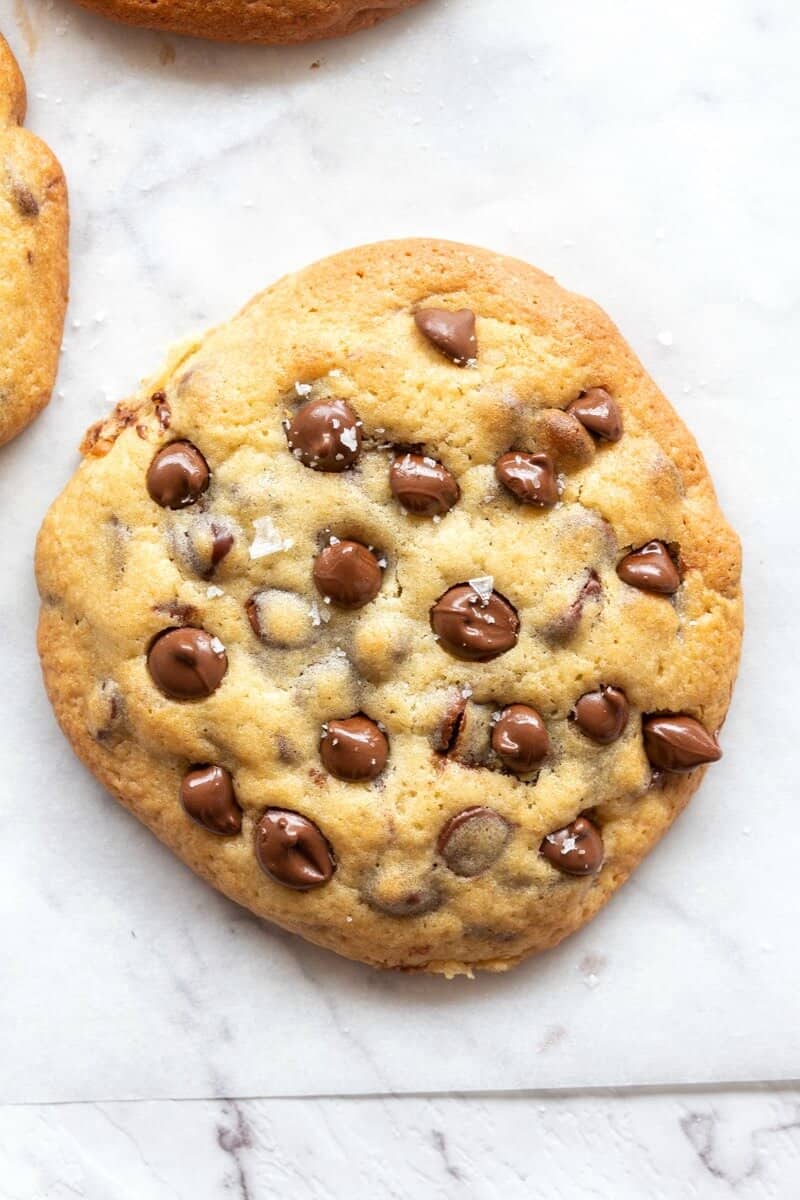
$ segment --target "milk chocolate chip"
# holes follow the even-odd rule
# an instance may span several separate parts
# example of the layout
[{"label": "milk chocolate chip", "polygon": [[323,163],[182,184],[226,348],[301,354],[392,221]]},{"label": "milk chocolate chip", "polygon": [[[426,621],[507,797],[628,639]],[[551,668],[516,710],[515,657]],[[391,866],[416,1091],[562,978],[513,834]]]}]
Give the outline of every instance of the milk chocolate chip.
[{"label": "milk chocolate chip", "polygon": [[530,706],[522,704],[513,704],[503,709],[492,730],[491,746],[507,769],[519,775],[527,774],[535,770],[547,755],[550,747],[549,737],[544,722],[538,712]]},{"label": "milk chocolate chip", "polygon": [[559,494],[554,464],[550,456],[544,453],[530,453],[518,451],[510,451],[500,456],[496,462],[495,469],[497,478],[520,502],[541,506],[553,506],[558,502]]},{"label": "milk chocolate chip", "polygon": [[584,817],[579,817],[571,824],[548,835],[541,844],[540,852],[546,860],[564,874],[579,876],[591,875],[597,872],[602,865],[604,853],[602,837],[594,824]]},{"label": "milk chocolate chip", "polygon": [[341,780],[355,782],[375,779],[383,770],[386,765],[389,749],[388,739],[377,723],[361,713],[349,718],[330,720],[323,728],[319,749],[322,763],[332,775]]},{"label": "milk chocolate chip", "polygon": [[593,741],[601,745],[610,744],[620,737],[627,725],[629,713],[629,705],[624,692],[620,688],[601,685],[600,690],[582,695],[574,706],[573,719],[580,729]]},{"label": "milk chocolate chip", "polygon": [[163,694],[172,699],[185,700],[209,697],[220,684],[227,670],[227,656],[220,640],[201,629],[187,626],[162,631],[151,644],[147,660],[148,669],[154,683]]},{"label": "milk chocolate chip", "polygon": [[241,833],[242,813],[235,796],[232,777],[226,769],[215,765],[194,767],[183,778],[180,788],[180,801],[188,816],[211,832],[223,836],[231,836]]},{"label": "milk chocolate chip", "polygon": [[190,441],[181,440],[169,443],[157,452],[150,465],[146,479],[147,489],[152,499],[163,508],[180,509],[195,503],[208,488],[210,480],[209,466],[201,453]]},{"label": "milk chocolate chip", "polygon": [[481,662],[491,660],[516,646],[519,630],[519,619],[512,605],[495,590],[481,594],[469,584],[461,584],[451,588],[436,601],[430,612],[431,626],[442,647],[458,658]]},{"label": "milk chocolate chip", "polygon": [[503,852],[511,835],[511,828],[508,822],[493,809],[481,806],[466,809],[449,819],[440,832],[436,847],[448,867],[454,874],[464,877],[475,877],[491,867]]},{"label": "milk chocolate chip", "polygon": [[335,539],[316,556],[313,569],[314,582],[319,592],[338,606],[348,609],[358,609],[374,599],[381,587],[382,571],[377,556],[365,546],[355,541]]},{"label": "milk chocolate chip", "polygon": [[451,472],[439,462],[427,456],[409,452],[395,458],[390,469],[390,487],[393,495],[404,509],[416,515],[431,517],[447,513],[460,499],[460,487]]},{"label": "milk chocolate chip", "polygon": [[267,809],[257,826],[255,843],[257,861],[264,872],[275,881],[295,890],[307,890],[326,884],[333,876],[336,866],[332,851],[320,829],[309,819],[293,811],[278,809]]},{"label": "milk chocolate chip", "polygon": [[664,771],[676,773],[685,773],[701,765],[717,761],[721,758],[722,753],[715,737],[711,735],[699,721],[685,714],[670,715],[653,715],[643,719],[643,731],[645,751],[652,765]]},{"label": "milk chocolate chip", "polygon": [[360,451],[362,438],[361,425],[354,411],[346,401],[336,398],[309,400],[298,409],[291,421],[284,423],[288,445],[294,456],[307,467],[324,472],[341,472],[351,467],[356,461]]},{"label": "milk chocolate chip", "polygon": [[623,430],[622,417],[617,403],[606,390],[600,387],[593,387],[584,392],[567,406],[566,411],[576,417],[584,427],[600,439],[615,442],[621,438]]},{"label": "milk chocolate chip", "polygon": [[414,317],[417,328],[437,350],[456,364],[463,367],[474,362],[477,357],[478,350],[475,329],[475,315],[470,309],[462,309],[454,312],[438,308],[419,309]]},{"label": "milk chocolate chip", "polygon": [[642,590],[668,595],[675,593],[680,586],[681,578],[678,569],[665,544],[658,540],[653,540],[640,548],[632,551],[623,558],[617,566],[617,573],[620,579],[632,586]]}]

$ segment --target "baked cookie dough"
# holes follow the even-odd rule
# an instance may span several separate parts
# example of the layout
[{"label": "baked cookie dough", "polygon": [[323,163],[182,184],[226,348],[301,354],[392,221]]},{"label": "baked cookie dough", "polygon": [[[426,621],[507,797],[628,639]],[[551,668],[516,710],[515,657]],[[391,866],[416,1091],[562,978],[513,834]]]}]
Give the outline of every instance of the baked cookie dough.
[{"label": "baked cookie dough", "polygon": [[123,22],[172,33],[201,37],[214,40],[282,44],[342,36],[366,28],[415,4],[421,0],[77,0],[82,6]]},{"label": "baked cookie dough", "polygon": [[21,126],[27,106],[24,79],[5,39],[0,37],[0,280],[0,445],[8,441],[25,427],[49,401],[56,373],[67,298],[68,275],[67,256],[68,211],[66,187],[62,170],[47,146]]},{"label": "baked cookie dough", "polygon": [[284,278],[179,356],[137,396],[87,433],[82,466],[46,518],[38,543],[39,643],[47,689],[63,729],[88,768],[189,866],[238,903],[318,944],[372,965],[453,973],[504,969],[560,941],[594,915],[667,829],[713,762],[737,667],[742,625],[739,543],[720,513],[701,454],[689,433],[604,313],[521,261],[443,241],[407,240],[353,249]]}]

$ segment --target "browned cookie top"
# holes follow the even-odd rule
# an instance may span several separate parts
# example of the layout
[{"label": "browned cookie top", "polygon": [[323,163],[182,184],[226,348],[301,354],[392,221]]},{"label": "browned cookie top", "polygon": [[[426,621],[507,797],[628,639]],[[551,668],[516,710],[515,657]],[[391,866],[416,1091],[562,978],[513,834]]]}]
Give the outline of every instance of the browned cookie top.
[{"label": "browned cookie top", "polygon": [[46,146],[21,126],[26,110],[25,85],[18,66],[4,38],[0,35],[0,274],[0,444],[9,440],[34,418],[50,399],[56,372],[67,297],[67,236],[68,220],[66,188],[61,168]]}]

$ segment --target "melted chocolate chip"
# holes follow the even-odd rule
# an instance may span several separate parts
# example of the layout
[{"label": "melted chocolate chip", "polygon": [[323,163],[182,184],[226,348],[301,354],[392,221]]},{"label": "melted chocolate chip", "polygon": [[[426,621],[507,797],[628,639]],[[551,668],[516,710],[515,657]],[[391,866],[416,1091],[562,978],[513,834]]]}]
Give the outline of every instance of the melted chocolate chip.
[{"label": "melted chocolate chip", "polygon": [[293,811],[278,809],[267,809],[257,826],[255,840],[257,861],[264,872],[275,881],[295,890],[307,890],[326,884],[333,876],[336,866],[332,851],[320,829],[309,819]]},{"label": "melted chocolate chip", "polygon": [[381,589],[382,573],[377,556],[365,546],[358,542],[347,540],[333,541],[318,554],[314,562],[313,573],[314,582],[319,592],[338,606],[348,609],[357,609],[372,601]]},{"label": "melted chocolate chip", "polygon": [[149,494],[156,503],[165,508],[178,509],[194,504],[207,489],[210,482],[210,471],[205,459],[199,450],[189,441],[182,440],[166,444],[154,457],[147,472],[146,483]]},{"label": "melted chocolate chip", "polygon": [[473,362],[477,357],[478,350],[475,329],[475,315],[470,309],[462,309],[455,312],[437,308],[418,309],[414,317],[417,328],[438,351],[458,365],[463,367]]},{"label": "melted chocolate chip", "polygon": [[544,507],[555,505],[559,498],[558,486],[553,462],[549,455],[542,453],[535,454],[517,451],[510,451],[500,456],[495,465],[496,478],[521,502]]},{"label": "melted chocolate chip", "polygon": [[602,865],[604,853],[602,837],[596,826],[585,817],[579,817],[569,825],[550,834],[543,841],[540,848],[541,855],[562,873],[575,876],[584,876],[596,873]]},{"label": "melted chocolate chip", "polygon": [[519,775],[529,774],[537,768],[549,752],[550,742],[545,724],[538,712],[530,706],[522,704],[513,704],[503,709],[492,730],[491,739],[492,748],[507,769]]},{"label": "melted chocolate chip", "polygon": [[582,695],[574,706],[573,719],[584,734],[597,744],[606,745],[618,739],[624,731],[628,722],[629,706],[624,692],[619,688],[601,685],[600,690]]},{"label": "melted chocolate chip", "polygon": [[404,509],[416,515],[431,517],[447,513],[460,499],[460,487],[451,472],[439,462],[427,456],[409,452],[395,458],[390,469],[390,487],[393,495]]},{"label": "melted chocolate chip", "polygon": [[510,650],[516,645],[519,629],[519,619],[512,605],[496,591],[492,591],[485,602],[469,584],[461,584],[451,588],[436,601],[430,612],[431,626],[442,647],[458,658],[478,662],[488,661]]},{"label": "melted chocolate chip", "polygon": [[373,780],[382,772],[387,762],[389,750],[388,739],[376,722],[361,714],[349,718],[331,720],[324,726],[319,748],[322,762],[330,774],[341,780],[353,782]]},{"label": "melted chocolate chip", "polygon": [[148,669],[154,683],[163,694],[172,699],[181,700],[197,699],[210,696],[220,684],[227,670],[227,657],[221,642],[204,630],[188,626],[162,631],[151,644],[147,660]]},{"label": "melted chocolate chip", "polygon": [[639,589],[667,595],[675,593],[679,588],[681,581],[680,573],[665,544],[661,541],[653,540],[640,548],[632,551],[621,560],[617,567],[617,575],[626,583]]},{"label": "melted chocolate chip", "polygon": [[324,472],[341,472],[353,466],[359,455],[362,438],[360,422],[352,408],[341,398],[309,400],[299,408],[292,419],[285,426],[288,445],[293,454],[307,467]]},{"label": "melted chocolate chip", "polygon": [[715,739],[698,720],[685,714],[648,716],[643,721],[643,731],[645,751],[651,764],[661,770],[676,773],[685,773],[701,765],[720,760],[722,753]]},{"label": "melted chocolate chip", "polygon": [[508,822],[493,809],[481,806],[467,809],[450,818],[443,827],[437,840],[437,849],[448,867],[454,874],[464,877],[475,877],[490,868],[503,852],[511,835],[511,828]]},{"label": "melted chocolate chip", "polygon": [[242,811],[235,797],[232,777],[226,769],[215,765],[194,767],[183,778],[180,788],[180,801],[189,817],[212,833],[224,836],[232,836],[241,833]]},{"label": "melted chocolate chip", "polygon": [[233,546],[235,541],[233,533],[225,527],[212,522],[211,529],[212,541],[210,563],[210,569],[207,573],[208,578],[212,575],[217,567],[229,553]]},{"label": "melted chocolate chip", "polygon": [[160,427],[165,431],[170,427],[171,421],[171,407],[163,390],[158,390],[152,394],[151,399]]},{"label": "melted chocolate chip", "polygon": [[623,430],[621,412],[616,402],[604,388],[594,387],[584,392],[567,406],[566,411],[576,417],[584,427],[600,439],[615,442],[621,438]]},{"label": "melted chocolate chip", "polygon": [[439,726],[435,732],[433,740],[435,750],[441,754],[447,754],[454,746],[458,738],[460,728],[464,720],[465,712],[468,701],[468,695],[460,694],[446,711]]}]

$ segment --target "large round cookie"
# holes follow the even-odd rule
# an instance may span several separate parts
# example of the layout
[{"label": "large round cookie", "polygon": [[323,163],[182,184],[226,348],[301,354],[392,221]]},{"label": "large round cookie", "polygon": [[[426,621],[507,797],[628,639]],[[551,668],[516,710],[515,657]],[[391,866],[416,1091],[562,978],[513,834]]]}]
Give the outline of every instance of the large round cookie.
[{"label": "large round cookie", "polygon": [[689,433],[601,310],[524,263],[458,244],[414,239],[357,248],[284,278],[170,364],[147,389],[88,432],[82,466],[46,518],[37,549],[42,605],[39,642],[48,692],[66,734],[92,772],[187,863],[228,896],[308,939],[371,964],[451,972],[505,968],[557,942],[592,916],[672,823],[713,761],[736,670],[742,623],[739,544],[719,511],[703,459]]},{"label": "large round cookie", "polygon": [[342,36],[368,27],[421,1],[419,0],[138,0],[77,0],[82,6],[123,22],[174,33],[206,38],[214,40],[282,44]]},{"label": "large round cookie", "polygon": [[6,40],[0,34],[0,269],[0,445],[6,442],[28,424],[49,401],[56,374],[67,296],[68,275],[67,260],[68,211],[65,181],[60,166],[48,148],[32,134],[21,127],[27,105],[24,81]]}]

